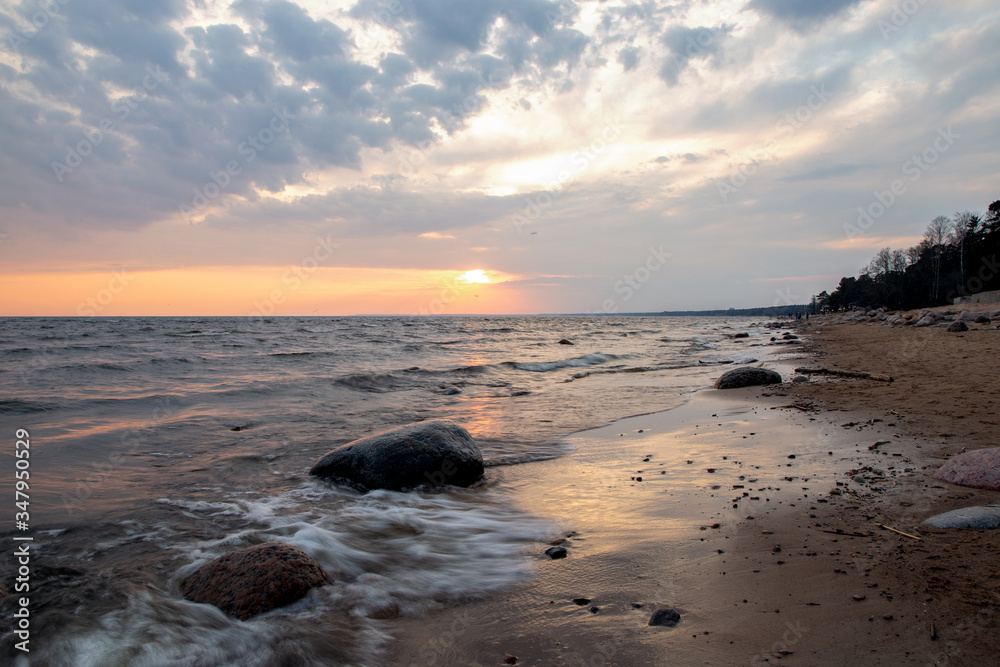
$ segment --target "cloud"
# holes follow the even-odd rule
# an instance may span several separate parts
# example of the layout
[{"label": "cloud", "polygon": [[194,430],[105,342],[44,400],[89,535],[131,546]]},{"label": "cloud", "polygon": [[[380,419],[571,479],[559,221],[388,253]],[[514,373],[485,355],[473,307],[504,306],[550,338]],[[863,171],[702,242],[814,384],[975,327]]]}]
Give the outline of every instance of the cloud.
[{"label": "cloud", "polygon": [[642,50],[636,47],[626,46],[619,51],[617,61],[623,66],[623,71],[627,72],[636,68],[641,60]]},{"label": "cloud", "polygon": [[[690,277],[641,294],[634,309],[694,306],[695,295],[716,291],[737,306],[772,301],[771,290],[755,292],[749,280],[833,272],[839,257],[852,272],[868,250],[838,245],[844,223],[902,174],[900,166],[930,145],[939,127],[952,126],[961,137],[879,221],[872,238],[905,238],[913,222],[961,208],[981,208],[997,197],[991,170],[1000,151],[1000,66],[990,47],[1000,21],[1000,11],[985,0],[945,8],[928,3],[889,36],[851,19],[862,1],[796,3],[762,0],[743,3],[516,0],[360,0],[341,8],[291,0],[245,0],[219,5],[195,0],[66,2],[44,27],[0,55],[0,228],[4,263],[34,256],[50,263],[135,261],[150,266],[293,261],[321,229],[352,246],[343,260],[357,266],[461,266],[469,257],[530,280],[542,275],[589,276],[573,284],[574,311],[598,308],[615,280],[642,260],[650,243],[676,245],[675,261]],[[0,30],[5,45],[30,22],[33,3],[7,4],[0,8]],[[571,174],[556,198],[519,234],[510,217],[553,194],[544,192],[565,167]],[[723,202],[716,186],[736,174],[743,184]],[[195,225],[181,225],[180,206],[195,207]],[[815,88],[829,92],[829,102],[808,107]],[[30,236],[33,252],[13,249]],[[612,119],[621,133],[603,134]],[[722,13],[742,4],[753,11]],[[779,124],[805,107],[793,124]]]},{"label": "cloud", "polygon": [[552,2],[548,0],[430,0],[398,3],[388,10],[381,0],[361,0],[349,11],[352,17],[372,20],[399,32],[403,38],[403,50],[418,66],[429,69],[469,53],[478,53],[486,49],[490,32],[502,18],[508,38],[513,34],[528,43],[535,38],[543,38],[562,25],[571,22],[576,13],[576,4]]},{"label": "cloud", "polygon": [[733,26],[722,25],[711,28],[702,26],[694,28],[675,25],[667,29],[661,37],[661,42],[668,49],[668,54],[662,61],[659,76],[672,87],[678,84],[680,74],[687,68],[692,60],[704,60],[718,55],[721,51],[722,43],[731,31]]},{"label": "cloud", "polygon": [[799,29],[804,29],[821,23],[832,17],[842,13],[855,6],[868,0],[752,0],[748,6],[764,15],[781,20]]},{"label": "cloud", "polygon": [[320,58],[343,57],[352,45],[348,33],[326,19],[315,21],[300,6],[284,0],[274,0],[260,6],[259,15],[267,27],[261,36],[274,43],[274,51],[277,55],[291,57],[296,63]]}]

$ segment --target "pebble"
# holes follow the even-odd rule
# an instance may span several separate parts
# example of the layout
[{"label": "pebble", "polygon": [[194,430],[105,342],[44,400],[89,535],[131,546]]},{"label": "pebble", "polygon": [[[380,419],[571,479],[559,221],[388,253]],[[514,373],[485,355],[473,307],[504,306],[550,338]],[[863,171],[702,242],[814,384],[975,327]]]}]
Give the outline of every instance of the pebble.
[{"label": "pebble", "polygon": [[568,552],[564,547],[558,546],[554,546],[556,547],[551,547],[545,551],[546,556],[547,555],[552,559],[557,559],[566,558]]}]

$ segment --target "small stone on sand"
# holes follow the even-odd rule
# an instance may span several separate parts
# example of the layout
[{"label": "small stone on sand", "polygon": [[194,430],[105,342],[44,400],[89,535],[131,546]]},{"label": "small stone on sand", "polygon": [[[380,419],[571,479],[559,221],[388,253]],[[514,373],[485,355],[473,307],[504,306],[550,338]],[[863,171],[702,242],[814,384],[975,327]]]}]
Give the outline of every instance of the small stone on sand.
[{"label": "small stone on sand", "polygon": [[663,608],[655,610],[648,622],[648,626],[670,627],[674,627],[680,622],[681,618],[680,614],[675,609],[669,608]]}]

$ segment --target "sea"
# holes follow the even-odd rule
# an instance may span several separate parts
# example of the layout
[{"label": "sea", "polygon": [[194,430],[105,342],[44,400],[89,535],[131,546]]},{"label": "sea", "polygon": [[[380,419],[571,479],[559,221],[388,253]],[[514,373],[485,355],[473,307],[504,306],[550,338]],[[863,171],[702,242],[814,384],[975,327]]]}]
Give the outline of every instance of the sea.
[{"label": "sea", "polygon": [[[8,553],[30,535],[30,665],[117,665],[381,665],[392,637],[393,617],[415,616],[495,593],[533,574],[531,553],[552,537],[552,521],[516,504],[493,483],[495,469],[568,455],[571,434],[625,417],[672,409],[717,378],[721,366],[777,358],[791,350],[770,340],[773,331],[747,319],[601,316],[194,318],[8,318],[0,320],[0,439],[1,539]],[[311,464],[331,449],[379,430],[430,418],[451,418],[475,436],[488,466],[485,483],[468,489],[359,492],[308,476]],[[228,551],[268,541],[288,542],[316,559],[335,581],[292,605],[244,622],[182,598],[181,583],[200,565]],[[8,622],[0,630],[0,662],[15,664],[19,639]],[[15,470],[29,470],[28,507],[15,508]],[[0,587],[13,590],[18,572],[14,557],[0,558]],[[14,455],[19,429],[30,439],[29,468]],[[2,617],[10,619],[20,594],[0,598]],[[27,527],[14,523],[21,509],[28,509]]]}]

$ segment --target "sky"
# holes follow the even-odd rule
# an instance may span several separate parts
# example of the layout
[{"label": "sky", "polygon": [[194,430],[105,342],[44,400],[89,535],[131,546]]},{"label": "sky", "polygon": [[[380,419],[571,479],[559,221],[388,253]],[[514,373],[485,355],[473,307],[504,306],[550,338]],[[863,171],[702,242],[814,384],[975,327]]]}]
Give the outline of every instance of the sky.
[{"label": "sky", "polygon": [[930,219],[962,210],[982,211],[1000,196],[1000,62],[996,54],[1000,7],[994,0],[742,0],[651,2],[608,0],[161,0],[0,0],[0,315],[295,315],[648,312],[798,304],[863,267],[879,248],[914,246]]}]

